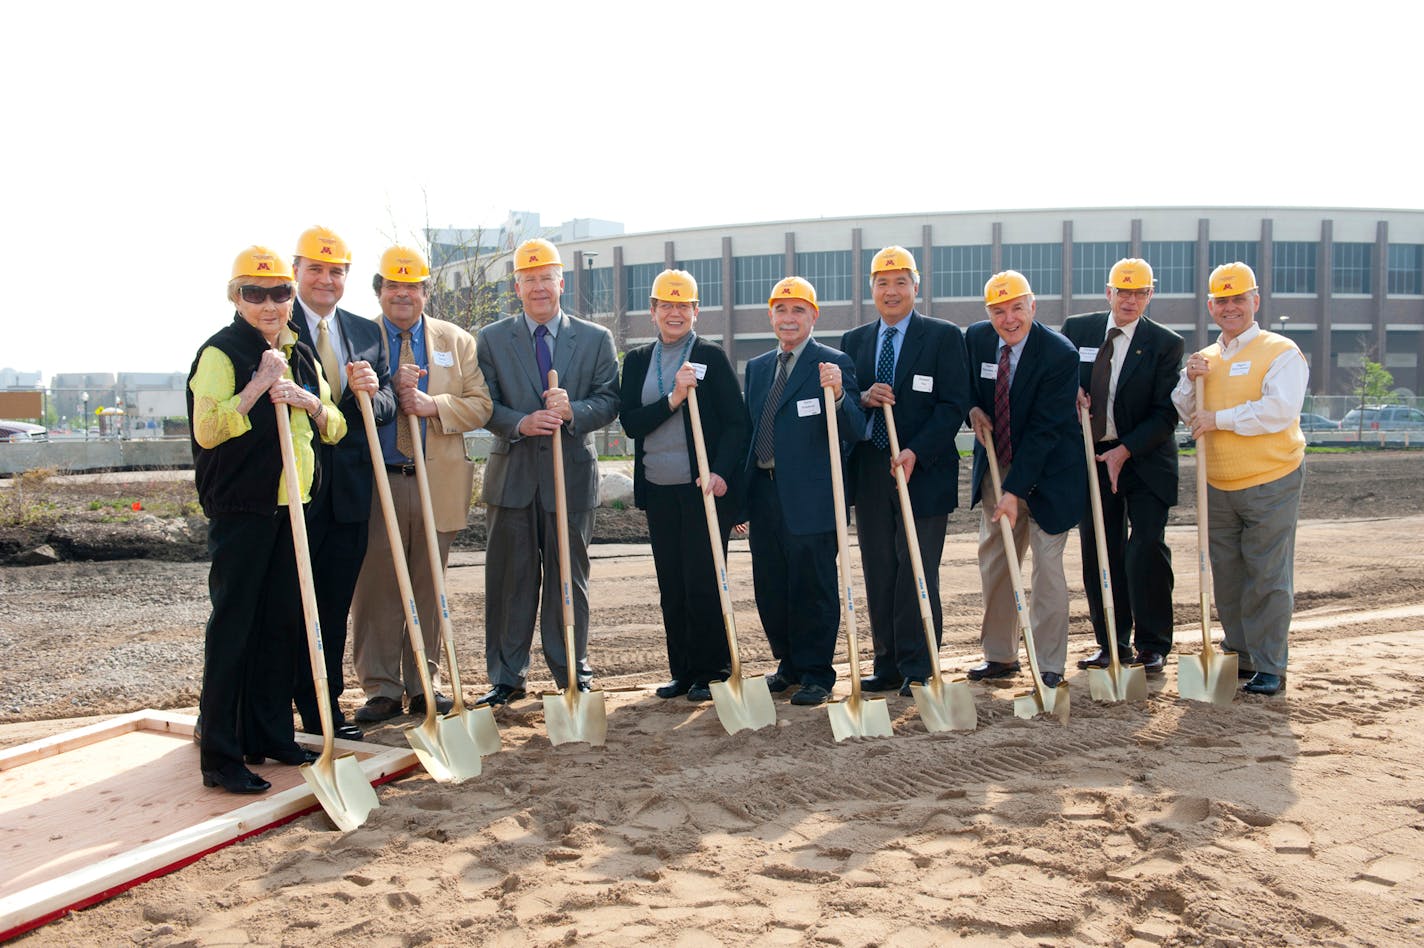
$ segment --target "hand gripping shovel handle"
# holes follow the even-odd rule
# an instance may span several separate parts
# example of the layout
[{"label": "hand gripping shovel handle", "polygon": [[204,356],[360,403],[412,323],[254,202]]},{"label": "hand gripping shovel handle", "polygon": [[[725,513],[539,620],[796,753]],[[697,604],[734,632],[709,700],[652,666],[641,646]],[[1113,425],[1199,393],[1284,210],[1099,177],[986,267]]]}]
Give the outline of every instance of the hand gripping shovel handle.
[{"label": "hand gripping shovel handle", "polygon": [[919,545],[917,529],[906,478],[902,467],[893,465],[893,461],[900,453],[897,431],[893,414],[893,406],[885,403],[882,407],[901,510],[902,522],[918,593],[918,604],[933,675],[930,686],[939,689],[941,681],[938,647],[934,637],[932,613],[928,597],[924,566]]},{"label": "hand gripping shovel handle", "polygon": [[[1202,658],[1205,667],[1215,653],[1210,640],[1212,584],[1209,556],[1209,532],[1207,510],[1208,501],[1207,478],[1207,455],[1204,435],[1196,440],[1196,499],[1198,530],[1198,545],[1201,627],[1203,641]],[[1204,404],[1204,379],[1199,376],[1195,381],[1195,405],[1199,408]]]},{"label": "hand gripping shovel handle", "polygon": [[739,683],[741,678],[741,668],[735,628],[734,612],[729,590],[726,562],[721,542],[718,515],[714,498],[707,488],[710,482],[710,472],[696,389],[690,388],[687,397],[705,514],[714,565],[717,572],[718,593],[722,610],[731,663],[728,681]]},{"label": "hand gripping shovel handle", "polygon": [[1089,491],[1096,547],[1099,587],[1101,591],[1110,657],[1110,677],[1115,684],[1120,678],[1120,667],[1110,566],[1108,559],[1099,479],[1092,435],[1090,412],[1088,406],[1080,406],[1080,422],[1088,471]]}]

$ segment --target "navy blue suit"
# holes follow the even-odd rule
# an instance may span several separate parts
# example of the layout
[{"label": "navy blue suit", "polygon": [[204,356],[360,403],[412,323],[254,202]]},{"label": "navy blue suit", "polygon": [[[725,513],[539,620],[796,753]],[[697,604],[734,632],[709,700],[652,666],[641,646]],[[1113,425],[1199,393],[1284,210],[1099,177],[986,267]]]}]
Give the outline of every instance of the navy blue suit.
[{"label": "navy blue suit", "polygon": [[[335,401],[347,421],[347,435],[335,445],[316,444],[321,475],[306,511],[312,567],[334,719],[338,725],[344,720],[336,701],[344,689],[344,662],[348,614],[366,550],[373,492],[372,468],[366,433],[355,393],[348,387],[340,390],[340,378],[328,380]],[[333,315],[341,330],[341,350],[336,355],[341,364],[366,360],[377,373],[380,387],[371,402],[378,427],[396,418],[397,406],[378,324],[337,307]],[[294,700],[306,733],[321,733],[307,647],[302,641],[294,686]],[[301,302],[294,302],[291,323],[300,340],[316,351],[316,340],[312,337]]]},{"label": "navy blue suit", "polygon": [[773,414],[775,471],[770,475],[757,466],[756,451],[762,416],[777,369],[777,349],[757,357],[747,363],[745,388],[752,432],[746,467],[753,575],[758,610],[774,656],[780,661],[778,672],[791,681],[831,689],[836,679],[832,661],[840,624],[839,594],[836,570],[836,517],[846,517],[846,511],[836,509],[831,480],[831,458],[819,371],[821,362],[833,362],[841,367],[843,395],[837,414],[841,444],[836,455],[839,463],[865,433],[854,366],[846,354],[816,342],[812,338],[794,364]]},{"label": "navy blue suit", "polygon": [[[892,410],[901,450],[913,450],[916,460],[908,485],[937,643],[942,635],[942,614],[938,580],[948,514],[957,507],[959,458],[954,440],[970,407],[970,378],[963,334],[955,324],[913,312],[896,326],[904,334],[891,385],[896,400]],[[866,439],[855,446],[848,463],[847,496],[856,509],[856,527],[865,579],[877,679],[927,678],[932,670],[923,632],[916,587],[888,448],[877,447],[870,439],[876,417],[883,415],[883,408],[865,408]],[[879,319],[845,333],[840,347],[852,358],[860,385],[867,390],[877,377]]]}]

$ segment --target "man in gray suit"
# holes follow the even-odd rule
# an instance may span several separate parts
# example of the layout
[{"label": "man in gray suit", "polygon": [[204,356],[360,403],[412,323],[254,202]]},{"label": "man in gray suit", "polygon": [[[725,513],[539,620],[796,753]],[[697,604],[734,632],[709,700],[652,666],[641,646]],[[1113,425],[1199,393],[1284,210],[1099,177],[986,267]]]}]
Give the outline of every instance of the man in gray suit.
[{"label": "man in gray suit", "polygon": [[[578,687],[588,691],[593,674],[588,663],[588,552],[600,480],[592,433],[612,421],[619,413],[618,370],[611,333],[598,325],[563,314],[559,302],[563,286],[563,266],[557,248],[547,240],[533,238],[515,250],[515,286],[524,311],[483,328],[477,338],[478,360],[491,394],[494,410],[486,428],[497,437],[484,473],[483,496],[487,506],[486,601],[486,657],[492,690],[480,699],[488,705],[504,704],[524,697],[536,611],[540,613],[541,646],[557,685],[566,688],[569,662],[564,648],[551,436],[561,437],[565,468]],[[558,372],[558,387],[549,388],[546,378],[551,367]]]}]

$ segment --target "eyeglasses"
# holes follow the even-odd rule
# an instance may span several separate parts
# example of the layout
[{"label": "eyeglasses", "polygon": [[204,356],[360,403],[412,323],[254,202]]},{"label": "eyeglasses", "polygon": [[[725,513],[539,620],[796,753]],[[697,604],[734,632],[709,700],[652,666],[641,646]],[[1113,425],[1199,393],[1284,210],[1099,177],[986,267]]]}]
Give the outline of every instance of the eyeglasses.
[{"label": "eyeglasses", "polygon": [[272,287],[263,287],[255,285],[242,285],[239,290],[242,299],[249,304],[261,304],[269,299],[273,302],[280,304],[289,301],[293,295],[293,286],[289,284],[283,284]]},{"label": "eyeglasses", "polygon": [[1140,299],[1138,300],[1147,299],[1151,294],[1153,290],[1146,288],[1130,289],[1116,288],[1117,295],[1120,297]]}]

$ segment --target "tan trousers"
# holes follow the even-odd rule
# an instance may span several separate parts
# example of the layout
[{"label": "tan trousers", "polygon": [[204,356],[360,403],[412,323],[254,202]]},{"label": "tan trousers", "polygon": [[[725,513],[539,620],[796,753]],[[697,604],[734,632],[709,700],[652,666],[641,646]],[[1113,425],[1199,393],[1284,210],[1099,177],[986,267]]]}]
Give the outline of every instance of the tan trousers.
[{"label": "tan trousers", "polygon": [[[1016,522],[1013,532],[1018,564],[1022,567],[1026,551],[1032,550],[1033,562],[1029,616],[1040,671],[1063,674],[1066,662],[1068,630],[1068,590],[1063,565],[1063,555],[1069,531],[1049,535],[1033,521],[1026,502],[1019,498]],[[1012,581],[1000,524],[990,522],[993,504],[981,501],[981,514],[978,555],[985,608],[981,636],[984,658],[989,661],[1012,662],[1018,659],[1020,635]]]},{"label": "tan trousers", "polygon": [[[396,580],[389,536],[378,493],[374,491],[368,548],[358,580],[352,607],[353,666],[368,700],[377,696],[401,700],[403,694],[412,698],[423,693],[405,622],[407,607]],[[438,684],[438,667],[441,659],[439,606],[431,573],[416,477],[392,473],[390,479],[393,504],[401,536],[399,543],[409,569],[429,672],[434,686]],[[456,532],[437,532],[442,575]]]}]

